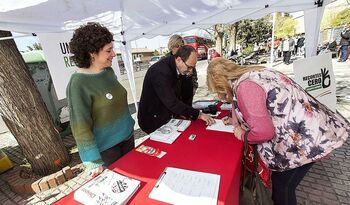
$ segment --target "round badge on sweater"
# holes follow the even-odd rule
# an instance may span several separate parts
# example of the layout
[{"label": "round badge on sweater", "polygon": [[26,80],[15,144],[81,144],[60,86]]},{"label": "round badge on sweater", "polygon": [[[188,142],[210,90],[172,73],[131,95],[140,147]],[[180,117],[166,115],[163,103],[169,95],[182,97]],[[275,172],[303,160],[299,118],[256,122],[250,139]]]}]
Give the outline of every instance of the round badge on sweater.
[{"label": "round badge on sweater", "polygon": [[110,93],[107,93],[106,96],[107,99],[111,100],[113,97],[114,96]]}]

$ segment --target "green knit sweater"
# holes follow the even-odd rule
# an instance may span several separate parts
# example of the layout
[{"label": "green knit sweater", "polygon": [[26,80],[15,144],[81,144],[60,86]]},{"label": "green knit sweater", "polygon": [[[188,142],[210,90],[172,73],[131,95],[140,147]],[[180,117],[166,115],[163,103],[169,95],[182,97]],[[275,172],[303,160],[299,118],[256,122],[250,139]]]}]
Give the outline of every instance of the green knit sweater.
[{"label": "green knit sweater", "polygon": [[129,138],[133,133],[134,120],[132,118],[129,111],[127,101],[127,93],[124,87],[118,81],[112,68],[108,68],[96,74],[76,73],[73,74],[67,87],[67,96],[70,113],[70,123],[72,131],[78,147],[80,157],[85,166],[88,171],[103,165],[100,153],[105,150]]}]

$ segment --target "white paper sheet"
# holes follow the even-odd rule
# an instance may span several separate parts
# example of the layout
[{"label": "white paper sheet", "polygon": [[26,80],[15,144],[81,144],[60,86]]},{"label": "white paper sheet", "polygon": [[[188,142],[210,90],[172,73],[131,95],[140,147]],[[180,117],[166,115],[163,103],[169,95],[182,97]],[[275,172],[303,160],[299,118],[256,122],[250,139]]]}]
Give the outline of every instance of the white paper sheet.
[{"label": "white paper sheet", "polygon": [[220,106],[221,110],[232,110],[232,104],[224,103]]},{"label": "white paper sheet", "polygon": [[220,181],[220,175],[201,172],[168,167],[161,175],[157,183],[151,192],[149,196],[150,198],[172,204],[210,205],[216,205],[218,196]]},{"label": "white paper sheet", "polygon": [[192,105],[193,108],[196,109],[203,109],[209,106],[210,105],[215,105],[216,103],[216,101],[196,101],[198,102],[194,102]]},{"label": "white paper sheet", "polygon": [[208,128],[205,129],[210,130],[225,132],[234,133],[234,127],[231,125],[225,125],[220,118],[220,121],[219,119],[215,119],[215,121],[216,123],[212,125],[206,127]]}]

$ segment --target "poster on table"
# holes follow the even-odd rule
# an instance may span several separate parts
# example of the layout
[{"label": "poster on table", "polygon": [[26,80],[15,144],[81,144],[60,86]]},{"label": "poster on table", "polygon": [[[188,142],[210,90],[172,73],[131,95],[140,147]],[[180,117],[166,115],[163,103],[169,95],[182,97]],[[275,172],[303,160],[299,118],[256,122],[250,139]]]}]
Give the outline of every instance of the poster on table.
[{"label": "poster on table", "polygon": [[293,67],[295,76],[295,81],[305,89],[309,93],[319,101],[325,105],[333,111],[336,111],[336,85],[335,78],[333,70],[332,63],[331,53],[326,53],[326,54],[298,60],[293,63]]}]

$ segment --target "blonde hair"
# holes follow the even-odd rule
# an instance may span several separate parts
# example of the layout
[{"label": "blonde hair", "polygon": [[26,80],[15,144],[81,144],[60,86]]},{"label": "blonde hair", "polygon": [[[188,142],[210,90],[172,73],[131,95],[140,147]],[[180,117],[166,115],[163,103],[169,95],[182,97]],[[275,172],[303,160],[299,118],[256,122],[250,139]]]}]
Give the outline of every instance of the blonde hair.
[{"label": "blonde hair", "polygon": [[233,92],[234,92],[229,82],[230,80],[234,81],[240,78],[244,74],[248,72],[259,70],[263,69],[263,66],[242,66],[238,65],[227,59],[221,58],[223,57],[219,57],[212,60],[208,66],[207,71],[207,84],[209,90],[218,94],[219,99],[228,102],[232,102]]},{"label": "blonde hair", "polygon": [[168,48],[170,51],[174,48],[180,45],[181,44],[183,45],[184,43],[183,38],[179,35],[176,34],[172,35],[169,39],[168,44]]}]

